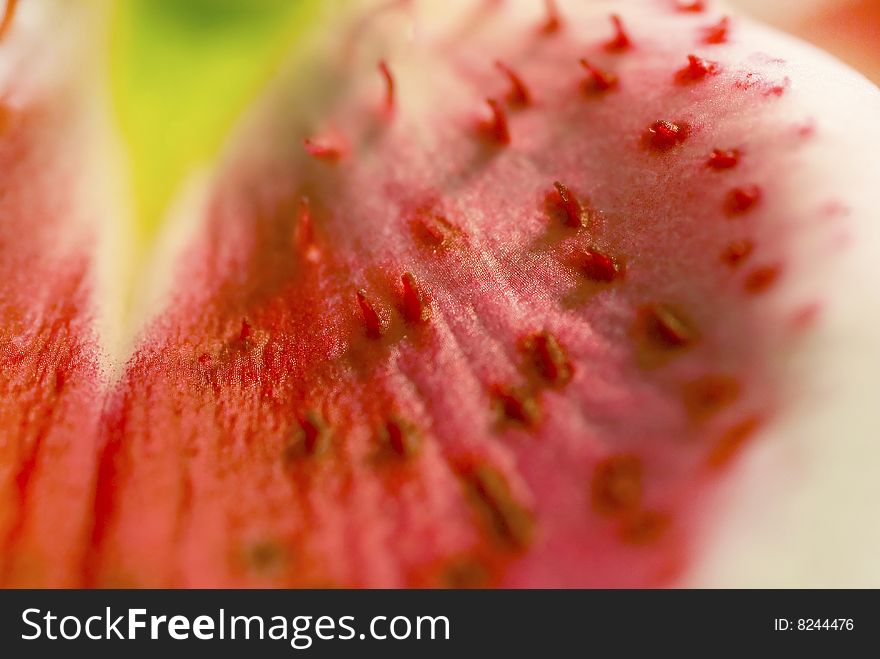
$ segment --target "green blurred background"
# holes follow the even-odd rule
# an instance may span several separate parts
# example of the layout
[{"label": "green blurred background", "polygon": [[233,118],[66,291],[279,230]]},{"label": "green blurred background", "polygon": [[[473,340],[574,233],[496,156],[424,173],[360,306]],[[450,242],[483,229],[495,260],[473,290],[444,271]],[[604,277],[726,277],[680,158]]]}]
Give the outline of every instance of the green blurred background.
[{"label": "green blurred background", "polygon": [[325,3],[318,0],[113,0],[111,35],[111,83],[114,111],[128,149],[135,201],[137,245],[150,244],[172,199],[188,173],[199,164],[210,160],[218,151],[237,117],[277,70],[301,33],[314,21]]}]

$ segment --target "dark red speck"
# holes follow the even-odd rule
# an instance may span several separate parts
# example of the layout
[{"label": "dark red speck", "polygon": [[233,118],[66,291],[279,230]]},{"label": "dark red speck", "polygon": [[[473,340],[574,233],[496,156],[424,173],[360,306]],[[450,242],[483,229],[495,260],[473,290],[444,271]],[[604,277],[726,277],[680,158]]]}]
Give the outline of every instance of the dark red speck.
[{"label": "dark red speck", "polygon": [[357,299],[363,319],[367,335],[373,338],[377,338],[381,337],[385,330],[386,324],[383,318],[377,312],[372,303],[367,297],[367,293],[365,289],[361,289],[357,291]]},{"label": "dark red speck", "polygon": [[728,213],[732,215],[740,215],[748,212],[754,208],[759,202],[762,195],[762,191],[760,187],[756,185],[749,185],[741,187],[737,187],[729,192],[726,204]]},{"label": "dark red speck", "polygon": [[536,400],[523,391],[505,386],[499,385],[494,388],[494,395],[500,406],[503,417],[508,420],[529,427],[533,427],[538,423],[540,415],[538,405]]},{"label": "dark red speck", "polygon": [[327,425],[322,416],[314,411],[307,411],[301,420],[302,439],[305,450],[309,455],[319,455],[327,449],[329,442],[329,432]]},{"label": "dark red speck", "polygon": [[412,457],[418,453],[420,446],[420,438],[414,427],[407,421],[395,415],[393,415],[386,420],[382,433],[387,444],[397,455],[403,458],[407,458]]},{"label": "dark red speck", "polygon": [[282,454],[285,462],[290,463],[308,457],[319,457],[328,449],[331,442],[331,432],[326,422],[321,414],[313,410],[308,410],[298,419],[298,426],[294,431]]},{"label": "dark red speck", "polygon": [[248,340],[251,335],[252,331],[251,325],[247,320],[243,318],[241,324],[239,335],[239,340],[243,342]]},{"label": "dark red speck", "polygon": [[605,283],[609,283],[622,276],[624,271],[623,266],[617,259],[595,248],[590,247],[585,250],[580,266],[582,271],[586,277],[595,282]]},{"label": "dark red speck", "polygon": [[724,150],[715,148],[707,160],[707,166],[716,170],[723,170],[735,167],[739,162],[741,154],[737,149]]},{"label": "dark red speck", "polygon": [[685,141],[688,135],[688,126],[685,124],[675,123],[664,120],[654,121],[648,129],[647,135],[650,145],[659,150],[667,150]]},{"label": "dark red speck", "polygon": [[748,239],[742,239],[731,242],[724,250],[721,255],[722,261],[731,267],[736,267],[742,264],[752,253],[754,249],[754,243]]},{"label": "dark red speck", "polygon": [[430,306],[427,299],[415,277],[410,272],[405,272],[401,277],[401,281],[403,293],[403,312],[406,320],[412,323],[418,323],[426,321],[430,318]]}]

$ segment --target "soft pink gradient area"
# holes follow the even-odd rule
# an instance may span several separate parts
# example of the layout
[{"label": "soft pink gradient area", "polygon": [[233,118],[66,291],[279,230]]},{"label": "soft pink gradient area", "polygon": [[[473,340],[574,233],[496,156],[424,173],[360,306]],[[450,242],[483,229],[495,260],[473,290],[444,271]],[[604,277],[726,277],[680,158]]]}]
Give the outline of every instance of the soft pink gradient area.
[{"label": "soft pink gradient area", "polygon": [[770,3],[760,0],[731,0],[732,4],[755,17],[804,39],[831,53],[859,70],[876,83],[880,83],[880,2],[876,0],[778,0]]}]

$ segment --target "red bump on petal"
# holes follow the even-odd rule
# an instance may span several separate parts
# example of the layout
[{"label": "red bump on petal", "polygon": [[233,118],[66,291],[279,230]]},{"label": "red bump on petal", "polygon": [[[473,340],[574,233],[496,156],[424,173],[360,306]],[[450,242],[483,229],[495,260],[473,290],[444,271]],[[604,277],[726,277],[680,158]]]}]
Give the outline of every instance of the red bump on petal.
[{"label": "red bump on petal", "polygon": [[623,264],[614,257],[607,254],[593,247],[586,248],[580,261],[580,268],[583,274],[589,279],[598,283],[609,283],[623,276],[624,270]]},{"label": "red bump on petal", "polygon": [[506,420],[531,428],[537,425],[540,419],[540,411],[537,401],[525,391],[501,385],[493,387],[493,395],[499,406],[502,416]]},{"label": "red bump on petal", "polygon": [[506,112],[500,103],[495,99],[490,98],[485,101],[491,112],[491,117],[484,127],[487,135],[495,142],[501,145],[508,145],[511,140],[508,121]]},{"label": "red bump on petal", "polygon": [[643,495],[642,480],[642,462],[637,456],[629,454],[621,454],[606,458],[599,462],[594,469],[591,485],[591,498],[594,509],[601,514],[615,514],[638,508]]},{"label": "red bump on petal", "polygon": [[646,339],[655,347],[665,349],[680,349],[689,347],[695,343],[699,337],[698,333],[691,323],[681,312],[667,304],[660,303],[643,307],[639,314],[639,325]]},{"label": "red bump on petal", "polygon": [[425,213],[412,220],[410,225],[415,238],[421,243],[432,250],[436,251],[453,243],[462,233],[460,229],[443,216],[435,213]]},{"label": "red bump on petal", "polygon": [[316,412],[309,411],[305,413],[301,422],[303,433],[304,445],[309,454],[314,455],[318,455],[324,452],[329,444],[330,434],[326,423],[323,418]]},{"label": "red bump on petal", "polygon": [[712,44],[714,45],[726,43],[729,37],[730,23],[729,17],[723,17],[717,24],[704,28],[703,42],[707,44]]},{"label": "red bump on petal", "polygon": [[546,34],[552,34],[558,32],[562,26],[562,20],[555,0],[545,0],[546,18],[540,29]]},{"label": "red bump on petal", "polygon": [[753,294],[760,294],[765,292],[771,288],[779,279],[782,273],[782,267],[774,263],[774,265],[763,266],[756,268],[748,273],[744,281],[744,288],[746,292]]},{"label": "red bump on petal", "polygon": [[742,264],[752,253],[754,249],[754,243],[749,239],[741,239],[733,241],[726,246],[721,255],[721,259],[724,263],[733,268]]},{"label": "red bump on petal", "polygon": [[291,439],[284,448],[284,458],[287,463],[300,458],[311,457],[317,457],[326,452],[331,442],[331,435],[328,425],[322,416],[313,410],[307,410],[299,420],[299,423]]},{"label": "red bump on petal", "polygon": [[615,74],[603,71],[599,69],[590,63],[584,58],[581,58],[580,63],[588,73],[588,78],[584,83],[585,91],[592,92],[604,92],[616,87],[618,83],[618,79]]},{"label": "red bump on petal", "polygon": [[746,213],[753,209],[760,201],[762,196],[762,191],[760,187],[756,185],[746,185],[748,186],[737,187],[731,190],[728,195],[726,202],[726,209],[730,215],[741,215]]},{"label": "red bump on petal", "polygon": [[384,333],[388,322],[380,316],[373,304],[367,297],[367,293],[365,289],[358,289],[356,296],[361,312],[367,335],[373,338],[380,338]]},{"label": "red bump on petal", "polygon": [[261,540],[244,548],[242,552],[242,560],[247,569],[255,575],[265,577],[274,576],[280,573],[285,567],[289,559],[288,552],[284,546],[273,540]]},{"label": "red bump on petal", "polygon": [[741,155],[738,149],[723,150],[716,148],[710,155],[706,163],[708,167],[717,170],[721,170],[730,169],[736,166],[739,162]]},{"label": "red bump on petal", "polygon": [[639,510],[625,516],[619,530],[619,537],[623,543],[641,546],[652,544],[660,540],[667,531],[671,525],[671,517],[665,512],[649,510]]},{"label": "red bump on petal", "polygon": [[554,335],[548,332],[544,331],[527,338],[525,342],[525,347],[535,367],[542,377],[552,385],[557,386],[565,384],[571,379],[573,372],[573,367],[567,354]]},{"label": "red bump on petal", "polygon": [[562,207],[565,212],[565,225],[575,228],[583,227],[587,225],[589,218],[588,212],[584,208],[575,194],[559,181],[555,181],[553,185],[556,190],[560,202]]},{"label": "red bump on petal", "polygon": [[716,62],[704,59],[692,54],[688,54],[688,64],[677,72],[675,78],[680,83],[687,83],[699,81],[709,76],[717,74],[720,70],[720,65]]},{"label": "red bump on petal", "polygon": [[646,136],[650,145],[657,150],[668,150],[682,143],[687,139],[689,132],[688,124],[670,122],[665,120],[658,120],[651,124],[647,131]]},{"label": "red bump on petal", "polygon": [[731,404],[739,398],[742,388],[740,382],[734,377],[723,374],[710,374],[686,383],[682,390],[683,402],[690,418],[697,422],[702,421],[716,414]]},{"label": "red bump on petal", "polygon": [[243,318],[241,324],[239,334],[239,341],[243,342],[247,341],[250,337],[252,333],[252,328],[249,322],[246,318]]},{"label": "red bump on petal", "polygon": [[340,144],[330,140],[320,140],[313,138],[307,138],[302,142],[307,153],[316,159],[330,162],[334,162],[340,159],[344,153],[344,147]]},{"label": "red bump on petal", "polygon": [[525,106],[531,104],[531,95],[529,90],[519,75],[509,67],[500,61],[496,61],[496,66],[509,80],[511,84],[511,88],[507,96],[508,101],[512,104]]},{"label": "red bump on petal", "polygon": [[387,446],[396,454],[402,458],[410,458],[416,455],[420,449],[421,439],[418,433],[410,423],[395,415],[391,415],[386,421],[382,429],[382,437]]},{"label": "red bump on petal", "polygon": [[686,12],[699,13],[704,11],[706,7],[705,0],[678,0],[677,7],[679,11]]},{"label": "red bump on petal", "polygon": [[418,282],[414,276],[409,272],[405,272],[401,277],[402,288],[403,292],[403,314],[407,321],[411,323],[420,323],[426,321],[430,318],[431,310],[427,297],[422,291]]},{"label": "red bump on petal", "polygon": [[485,465],[478,465],[467,475],[467,480],[477,498],[480,507],[487,515],[491,528],[498,538],[510,549],[519,550],[526,548],[531,542],[534,529],[534,516],[528,509],[515,499],[504,476],[492,467]]},{"label": "red bump on petal", "polygon": [[610,51],[622,51],[630,48],[632,44],[623,24],[622,20],[619,15],[614,14],[610,16],[614,31],[614,35],[610,40],[605,43],[605,48]]}]

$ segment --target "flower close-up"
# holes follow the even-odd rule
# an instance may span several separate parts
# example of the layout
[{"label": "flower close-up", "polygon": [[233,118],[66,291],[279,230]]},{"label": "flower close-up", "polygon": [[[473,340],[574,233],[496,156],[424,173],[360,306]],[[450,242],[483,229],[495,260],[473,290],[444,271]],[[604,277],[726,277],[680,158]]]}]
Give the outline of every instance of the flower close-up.
[{"label": "flower close-up", "polygon": [[745,0],[252,0],[6,0],[0,31],[0,586],[39,588],[855,588],[880,586],[880,447],[880,120],[877,3],[758,3]]}]

